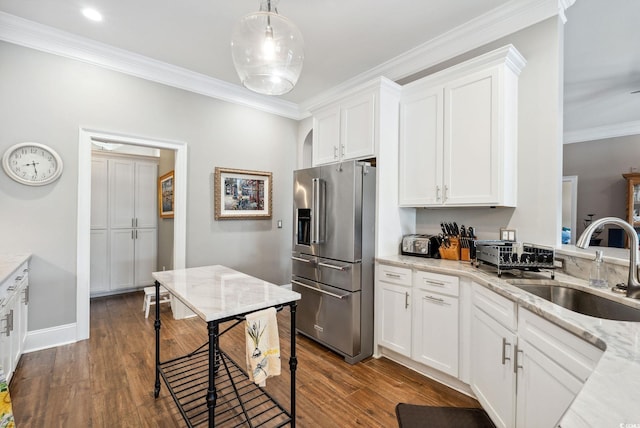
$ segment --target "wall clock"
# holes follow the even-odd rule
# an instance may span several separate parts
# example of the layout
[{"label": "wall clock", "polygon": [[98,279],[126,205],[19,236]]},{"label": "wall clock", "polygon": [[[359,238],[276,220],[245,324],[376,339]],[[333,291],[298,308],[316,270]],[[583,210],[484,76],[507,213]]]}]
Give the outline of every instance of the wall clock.
[{"label": "wall clock", "polygon": [[9,177],[18,182],[26,185],[39,186],[48,184],[59,178],[62,173],[63,167],[63,163],[61,157],[51,148],[43,144],[32,142],[23,142],[10,147],[3,155],[2,164],[3,168]]}]

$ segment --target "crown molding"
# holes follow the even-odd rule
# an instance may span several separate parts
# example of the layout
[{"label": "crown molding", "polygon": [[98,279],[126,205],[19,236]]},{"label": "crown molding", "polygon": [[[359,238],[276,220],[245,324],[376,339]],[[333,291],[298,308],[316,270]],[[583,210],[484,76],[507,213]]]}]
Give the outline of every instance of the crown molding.
[{"label": "crown molding", "polygon": [[549,18],[558,14],[565,22],[564,12],[576,0],[513,0],[454,29],[342,83],[300,104],[257,94],[239,86],[179,67],[30,21],[4,12],[0,12],[0,40],[73,59],[159,83],[289,118],[299,120],[309,116],[309,106],[319,105],[377,77],[384,76],[394,81],[401,79]]},{"label": "crown molding", "polygon": [[564,23],[564,11],[573,4],[576,0],[513,0],[486,13],[384,63],[348,80],[317,96],[301,104],[302,110],[307,111],[310,106],[322,104],[328,99],[335,97],[352,87],[381,75],[395,81],[405,78],[420,71],[425,70],[457,56],[557,15],[560,15]]},{"label": "crown molding", "polygon": [[256,94],[238,85],[234,85],[214,78],[121,49],[85,38],[9,14],[0,11],[0,40],[73,59],[108,69],[192,92],[286,117],[298,120],[302,118],[298,105],[294,103],[271,97]]},{"label": "crown molding", "polygon": [[563,144],[568,144],[599,140],[640,134],[640,121],[633,121],[616,124],[583,129],[582,130],[570,131],[564,133]]}]

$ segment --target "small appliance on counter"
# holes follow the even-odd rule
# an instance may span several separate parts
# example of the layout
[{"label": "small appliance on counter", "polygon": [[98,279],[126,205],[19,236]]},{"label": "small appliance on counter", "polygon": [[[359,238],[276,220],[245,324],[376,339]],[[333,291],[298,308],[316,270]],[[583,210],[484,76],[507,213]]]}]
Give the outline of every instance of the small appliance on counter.
[{"label": "small appliance on counter", "polygon": [[401,254],[405,255],[422,257],[441,258],[438,250],[439,244],[435,236],[423,234],[411,234],[403,236],[401,247]]},{"label": "small appliance on counter", "polygon": [[483,263],[496,267],[498,276],[501,277],[503,270],[519,270],[539,272],[542,269],[551,270],[551,279],[555,279],[554,268],[555,251],[553,247],[550,247],[527,243],[496,240],[486,240],[482,241],[476,241],[476,267]]}]

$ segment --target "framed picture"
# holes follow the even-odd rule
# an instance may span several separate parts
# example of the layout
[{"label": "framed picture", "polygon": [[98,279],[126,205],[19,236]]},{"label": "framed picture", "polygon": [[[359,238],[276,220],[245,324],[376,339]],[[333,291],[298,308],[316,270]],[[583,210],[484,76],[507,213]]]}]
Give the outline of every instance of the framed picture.
[{"label": "framed picture", "polygon": [[174,170],[158,178],[158,202],[160,218],[174,218]]},{"label": "framed picture", "polygon": [[214,177],[215,220],[230,219],[269,219],[272,215],[272,172],[242,170],[216,167]]}]

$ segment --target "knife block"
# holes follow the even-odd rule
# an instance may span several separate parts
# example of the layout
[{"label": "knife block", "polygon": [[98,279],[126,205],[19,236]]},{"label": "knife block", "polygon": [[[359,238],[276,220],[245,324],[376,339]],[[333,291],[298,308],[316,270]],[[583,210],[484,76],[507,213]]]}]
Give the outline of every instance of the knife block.
[{"label": "knife block", "polygon": [[461,256],[461,251],[459,240],[457,237],[449,237],[449,246],[446,248],[444,244],[439,247],[439,251],[442,259],[456,260],[460,260]]}]

